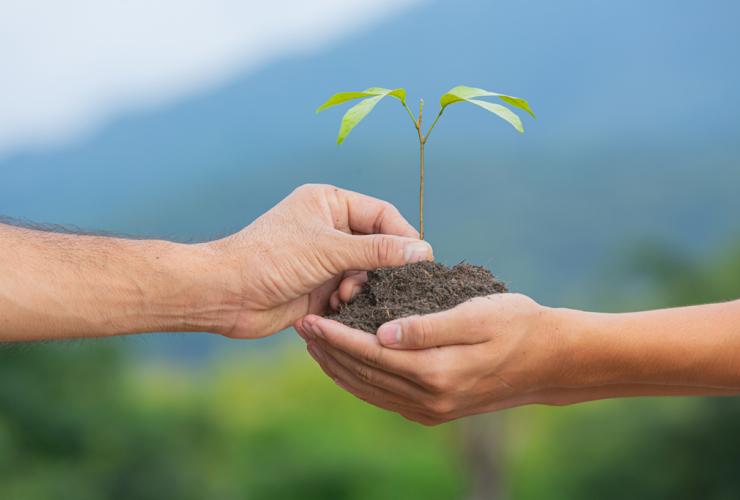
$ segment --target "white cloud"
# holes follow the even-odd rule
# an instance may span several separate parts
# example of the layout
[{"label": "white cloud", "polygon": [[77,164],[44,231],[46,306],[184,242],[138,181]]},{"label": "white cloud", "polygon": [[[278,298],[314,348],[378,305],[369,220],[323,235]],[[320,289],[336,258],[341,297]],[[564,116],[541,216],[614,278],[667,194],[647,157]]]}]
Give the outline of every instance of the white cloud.
[{"label": "white cloud", "polygon": [[123,110],[172,101],[225,80],[238,72],[250,70],[271,59],[296,52],[315,50],[405,9],[422,0],[104,0],[4,0],[0,5],[0,156],[22,149],[63,143],[80,138],[113,115]]}]

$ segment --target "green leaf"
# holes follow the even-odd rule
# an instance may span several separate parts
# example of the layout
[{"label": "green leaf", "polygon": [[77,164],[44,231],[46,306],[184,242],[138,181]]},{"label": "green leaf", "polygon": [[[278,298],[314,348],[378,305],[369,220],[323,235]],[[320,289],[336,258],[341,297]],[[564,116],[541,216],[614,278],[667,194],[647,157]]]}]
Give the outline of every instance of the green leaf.
[{"label": "green leaf", "polygon": [[352,100],[360,98],[367,97],[374,95],[366,92],[341,92],[333,95],[316,110],[317,114],[318,113],[330,107],[338,105],[346,102]]},{"label": "green leaf", "polygon": [[398,88],[393,90],[377,87],[372,87],[362,91],[366,93],[371,93],[375,95],[386,95],[394,97],[398,99],[405,104],[406,92],[404,88]]},{"label": "green leaf", "polygon": [[498,97],[503,101],[513,106],[523,110],[527,112],[531,116],[536,119],[536,116],[529,104],[525,99],[521,98],[498,94]]},{"label": "green leaf", "polygon": [[497,115],[512,125],[515,129],[521,133],[523,133],[524,129],[520,118],[514,112],[502,105],[474,99],[467,99],[466,101],[476,105],[484,109]]},{"label": "green leaf", "polygon": [[335,94],[317,109],[317,113],[325,109],[354,99],[365,98],[365,99],[348,110],[343,117],[336,143],[341,144],[354,127],[370,112],[381,99],[387,96],[393,97],[405,104],[406,92],[403,88],[392,89],[394,90],[378,87],[372,87],[359,92],[343,92]]},{"label": "green leaf", "polygon": [[402,88],[392,90],[378,87],[372,87],[360,92],[343,92],[337,93],[332,96],[315,111],[318,113],[330,107],[345,103],[345,102],[356,99],[380,95],[389,95],[397,98],[403,103],[405,103],[406,91]]},{"label": "green leaf", "polygon": [[481,97],[497,97],[507,104],[523,110],[535,118],[535,115],[528,102],[524,99],[503,94],[488,91],[483,89],[464,86],[457,86],[450,90],[441,97],[440,104],[443,109],[452,104],[465,101],[479,106],[487,110],[496,114],[508,122],[520,132],[523,132],[523,127],[521,121],[517,115],[507,108],[500,105],[474,99],[472,98]]},{"label": "green leaf", "polygon": [[343,117],[341,123],[339,133],[337,139],[337,144],[341,144],[354,127],[356,127],[384,96],[383,94],[365,99],[348,110]]},{"label": "green leaf", "polygon": [[456,86],[448,91],[448,92],[441,97],[440,102],[442,108],[454,103],[464,101],[471,98],[494,95],[486,90],[463,86]]}]

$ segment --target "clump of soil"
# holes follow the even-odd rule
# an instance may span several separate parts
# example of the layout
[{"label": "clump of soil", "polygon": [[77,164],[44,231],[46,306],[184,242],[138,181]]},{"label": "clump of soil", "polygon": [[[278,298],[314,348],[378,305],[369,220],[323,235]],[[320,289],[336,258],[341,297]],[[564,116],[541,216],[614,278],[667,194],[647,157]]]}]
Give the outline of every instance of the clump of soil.
[{"label": "clump of soil", "polygon": [[348,304],[340,306],[340,311],[328,317],[354,328],[375,333],[379,326],[393,319],[418,314],[426,314],[452,308],[474,297],[507,292],[505,284],[497,280],[489,270],[479,266],[463,263],[450,267],[438,263],[425,261],[396,268],[386,268],[368,272],[368,279],[361,292]]}]

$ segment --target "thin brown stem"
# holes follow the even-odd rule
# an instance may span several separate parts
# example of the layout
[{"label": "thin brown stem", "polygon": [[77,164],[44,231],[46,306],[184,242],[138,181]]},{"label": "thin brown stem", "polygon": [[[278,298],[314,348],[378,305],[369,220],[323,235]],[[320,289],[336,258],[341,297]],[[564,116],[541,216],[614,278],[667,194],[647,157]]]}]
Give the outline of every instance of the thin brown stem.
[{"label": "thin brown stem", "polygon": [[416,119],[408,106],[405,101],[401,101],[403,106],[407,112],[414,126],[418,128],[418,125]]},{"label": "thin brown stem", "polygon": [[438,121],[442,115],[444,108],[441,108],[433,122],[429,129],[424,137],[424,141],[425,143],[434,128]]},{"label": "thin brown stem", "polygon": [[424,148],[426,139],[422,133],[422,127],[423,99],[420,102],[419,114],[417,122],[417,130],[419,138],[420,148],[420,181],[419,202],[420,234],[420,238],[424,240]]},{"label": "thin brown stem", "polygon": [[420,233],[420,237],[423,241],[424,237],[424,142],[420,142],[420,192],[419,199]]}]

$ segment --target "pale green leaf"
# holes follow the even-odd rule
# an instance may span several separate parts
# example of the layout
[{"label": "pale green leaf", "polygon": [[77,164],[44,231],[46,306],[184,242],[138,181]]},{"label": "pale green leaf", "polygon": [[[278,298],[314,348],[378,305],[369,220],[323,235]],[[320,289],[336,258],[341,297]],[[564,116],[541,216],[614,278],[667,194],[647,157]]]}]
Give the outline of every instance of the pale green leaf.
[{"label": "pale green leaf", "polygon": [[365,99],[348,110],[343,117],[341,123],[339,133],[337,139],[337,144],[341,144],[354,127],[358,125],[361,120],[365,118],[365,117],[385,95],[381,94]]},{"label": "pale green leaf", "polygon": [[463,101],[471,102],[470,99],[478,97],[497,97],[507,104],[523,110],[535,118],[535,115],[529,104],[525,99],[489,91],[478,88],[463,86],[457,86],[450,90],[440,98],[440,104],[443,109],[448,105]]},{"label": "pale green leaf", "polygon": [[332,96],[325,102],[316,110],[317,113],[323,110],[336,105],[342,104],[348,101],[365,97],[371,96],[376,94],[369,93],[365,91],[366,92],[343,92],[337,93]]},{"label": "pale green leaf", "polygon": [[529,104],[525,99],[506,95],[498,94],[498,97],[503,101],[513,106],[525,111],[534,118],[536,118],[536,116]]},{"label": "pale green leaf", "polygon": [[393,90],[384,88],[376,87],[372,87],[362,91],[365,93],[375,95],[386,95],[394,97],[398,99],[405,104],[406,92],[404,88],[398,88]]},{"label": "pale green leaf", "polygon": [[387,95],[390,91],[391,93],[391,89],[389,89],[378,87],[373,87],[366,89],[362,92],[372,95]]},{"label": "pale green leaf", "polygon": [[471,98],[495,95],[497,95],[486,90],[464,86],[456,86],[443,95],[440,100],[440,103],[443,109],[450,104],[466,100]]},{"label": "pale green leaf", "polygon": [[359,92],[343,92],[337,93],[332,96],[315,111],[318,113],[330,107],[338,105],[356,99],[380,95],[384,96],[389,95],[398,99],[403,103],[405,103],[406,92],[404,88],[392,89],[394,90],[377,87],[372,87]]},{"label": "pale green leaf", "polygon": [[514,112],[502,105],[474,99],[467,99],[466,101],[476,105],[484,109],[497,115],[512,125],[515,129],[521,133],[525,132],[524,131],[522,123],[519,117]]},{"label": "pale green leaf", "polygon": [[372,87],[359,92],[343,92],[335,94],[317,109],[317,113],[327,108],[355,99],[366,98],[362,101],[351,108],[343,116],[337,141],[338,144],[341,144],[354,127],[370,112],[381,99],[387,96],[393,97],[405,104],[406,92],[403,88],[392,89],[394,90],[378,87]]}]

